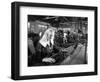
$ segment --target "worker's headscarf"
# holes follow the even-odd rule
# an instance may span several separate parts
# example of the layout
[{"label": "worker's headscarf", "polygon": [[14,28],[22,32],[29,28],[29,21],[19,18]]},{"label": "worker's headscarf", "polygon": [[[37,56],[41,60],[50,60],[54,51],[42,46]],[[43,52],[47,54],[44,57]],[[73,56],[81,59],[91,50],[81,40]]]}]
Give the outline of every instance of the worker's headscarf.
[{"label": "worker's headscarf", "polygon": [[54,42],[54,33],[55,35],[56,28],[52,27],[49,28],[45,31],[43,36],[42,37],[39,42],[42,46],[46,47],[48,44],[50,47],[50,41],[53,46]]}]

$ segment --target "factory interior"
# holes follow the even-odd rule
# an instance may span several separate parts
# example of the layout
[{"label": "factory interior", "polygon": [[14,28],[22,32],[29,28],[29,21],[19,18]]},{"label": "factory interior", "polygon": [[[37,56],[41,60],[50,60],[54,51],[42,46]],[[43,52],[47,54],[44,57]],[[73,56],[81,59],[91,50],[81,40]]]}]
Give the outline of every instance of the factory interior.
[{"label": "factory interior", "polygon": [[45,66],[62,65],[72,65],[87,64],[88,62],[88,55],[87,51],[88,43],[88,18],[86,17],[79,17],[61,16],[55,16],[37,15],[28,15],[28,23],[27,21],[28,32],[27,37],[28,35],[28,66]]}]

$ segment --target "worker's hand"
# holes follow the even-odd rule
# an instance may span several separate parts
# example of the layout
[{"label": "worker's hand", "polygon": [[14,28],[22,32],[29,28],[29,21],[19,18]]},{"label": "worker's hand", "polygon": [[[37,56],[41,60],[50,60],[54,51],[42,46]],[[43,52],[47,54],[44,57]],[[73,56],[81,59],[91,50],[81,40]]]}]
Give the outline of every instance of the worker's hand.
[{"label": "worker's hand", "polygon": [[52,58],[48,57],[49,58],[44,58],[43,57],[42,62],[52,63],[55,63],[56,60]]}]

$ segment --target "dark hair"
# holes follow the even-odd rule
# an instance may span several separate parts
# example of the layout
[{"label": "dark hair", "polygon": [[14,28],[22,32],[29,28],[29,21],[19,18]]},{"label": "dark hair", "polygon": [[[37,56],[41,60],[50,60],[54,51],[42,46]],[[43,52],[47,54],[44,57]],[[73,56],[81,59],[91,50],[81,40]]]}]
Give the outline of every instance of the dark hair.
[{"label": "dark hair", "polygon": [[70,33],[70,31],[67,31],[68,36]]}]

